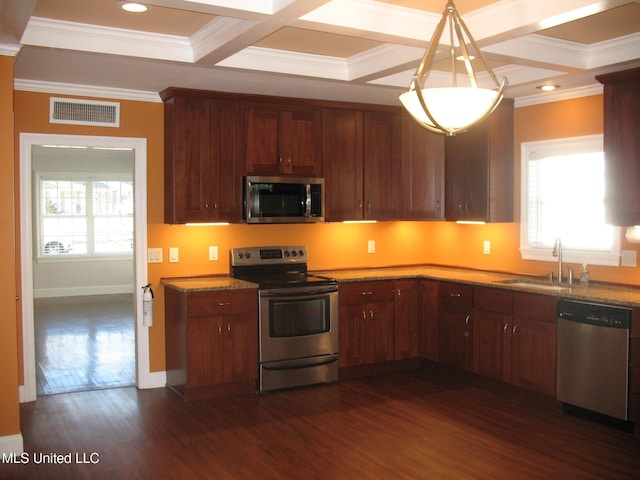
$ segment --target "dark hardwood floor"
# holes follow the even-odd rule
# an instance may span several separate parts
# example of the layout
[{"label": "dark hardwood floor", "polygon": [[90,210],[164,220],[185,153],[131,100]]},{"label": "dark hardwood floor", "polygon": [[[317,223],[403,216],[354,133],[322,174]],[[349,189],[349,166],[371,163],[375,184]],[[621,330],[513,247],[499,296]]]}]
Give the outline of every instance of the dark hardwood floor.
[{"label": "dark hardwood floor", "polygon": [[[26,464],[0,464],[0,478],[46,479],[383,479],[640,479],[640,440],[628,433],[564,414],[555,400],[461,372],[431,365],[423,369],[338,382],[334,384],[267,393],[185,403],[167,389],[139,391],[132,387],[43,397],[21,407],[21,419],[27,460]],[[41,453],[71,454],[71,464],[34,464]],[[83,460],[97,463],[76,463],[76,456]]]},{"label": "dark hardwood floor", "polygon": [[34,324],[36,359],[36,388],[37,396],[135,385],[135,342],[134,303],[133,294],[110,294],[104,295],[78,296],[34,299]]}]

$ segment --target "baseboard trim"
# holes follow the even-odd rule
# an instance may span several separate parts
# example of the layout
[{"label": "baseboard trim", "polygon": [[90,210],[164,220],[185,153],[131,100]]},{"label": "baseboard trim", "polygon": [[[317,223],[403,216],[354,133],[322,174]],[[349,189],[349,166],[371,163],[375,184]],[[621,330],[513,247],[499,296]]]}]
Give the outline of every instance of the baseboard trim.
[{"label": "baseboard trim", "polygon": [[20,454],[24,452],[24,448],[23,437],[21,433],[18,434],[5,436],[0,437],[0,452],[4,459],[5,455],[17,454]]}]

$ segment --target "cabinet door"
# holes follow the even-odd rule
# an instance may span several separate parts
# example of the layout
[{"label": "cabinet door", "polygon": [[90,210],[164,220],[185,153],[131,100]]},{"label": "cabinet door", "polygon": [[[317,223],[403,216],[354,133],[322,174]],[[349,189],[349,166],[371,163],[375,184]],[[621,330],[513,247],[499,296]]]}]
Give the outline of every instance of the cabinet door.
[{"label": "cabinet door", "polygon": [[322,146],[321,115],[319,109],[309,108],[298,108],[284,111],[283,110],[281,135],[282,143],[281,151],[282,161],[282,173],[307,176],[317,176],[321,175],[322,159],[321,150]]},{"label": "cabinet door", "polygon": [[446,196],[445,205],[446,211],[445,216],[447,220],[488,220],[488,183],[487,179],[488,171],[487,157],[488,147],[488,123],[485,121],[473,126],[467,131],[446,139],[446,161],[445,174],[446,182],[445,186]]},{"label": "cabinet door", "polygon": [[439,360],[444,364],[468,370],[472,370],[473,358],[473,344],[471,316],[472,311],[468,308],[453,304],[441,302],[439,306]]},{"label": "cabinet door", "polygon": [[206,221],[210,177],[209,146],[210,105],[207,99],[187,97],[176,97],[165,105],[165,219],[165,223],[184,223],[188,221]]},{"label": "cabinet door", "polygon": [[369,330],[366,313],[363,305],[353,304],[340,306],[339,312],[339,339],[340,357],[339,359],[340,367],[345,367],[366,364],[366,345]]},{"label": "cabinet door", "polygon": [[396,112],[364,112],[364,218],[379,220],[393,220],[401,218],[402,197],[401,192],[401,122],[400,111]]},{"label": "cabinet door", "polygon": [[394,354],[394,309],[393,302],[385,302],[367,305],[367,310],[369,314],[370,343],[369,344],[369,351],[366,359],[368,363],[375,363],[393,360]]},{"label": "cabinet door", "polygon": [[224,338],[224,383],[255,380],[257,378],[258,366],[257,312],[246,313],[226,316],[224,318],[223,332]]},{"label": "cabinet door", "polygon": [[556,377],[556,323],[534,320],[521,317],[514,317],[512,333],[512,384],[534,391],[555,397]]},{"label": "cabinet door", "polygon": [[283,161],[281,156],[279,140],[280,109],[274,106],[260,105],[248,105],[246,112],[246,162],[245,167],[247,174],[263,175],[274,175],[280,173],[280,167]]},{"label": "cabinet door", "polygon": [[187,344],[187,383],[190,387],[210,385],[222,383],[224,379],[224,351],[223,318],[218,316],[196,318],[189,321]]},{"label": "cabinet door", "polygon": [[420,280],[420,321],[419,325],[420,329],[421,352],[421,356],[433,361],[438,361],[439,339],[439,328],[438,285],[438,281],[428,280]]},{"label": "cabinet door", "polygon": [[397,280],[395,284],[394,317],[394,359],[398,360],[401,359],[414,358],[419,356],[419,331],[418,327],[419,323],[418,302],[418,280]]},{"label": "cabinet door", "polygon": [[444,136],[428,131],[416,123],[407,113],[403,111],[402,118],[402,168],[403,220],[444,219]]},{"label": "cabinet door", "polygon": [[605,184],[605,213],[607,223],[623,226],[640,224],[640,162],[639,158],[640,146],[640,137],[637,132],[640,121],[640,68],[598,77],[598,80],[605,84],[604,91],[604,147],[606,167]]},{"label": "cabinet door", "polygon": [[354,110],[332,109],[324,109],[322,113],[322,156],[322,170],[325,181],[325,220],[330,221],[358,220],[363,218],[363,112]]},{"label": "cabinet door", "polygon": [[499,313],[480,310],[474,310],[473,342],[474,372],[507,382],[511,380],[511,316]]}]

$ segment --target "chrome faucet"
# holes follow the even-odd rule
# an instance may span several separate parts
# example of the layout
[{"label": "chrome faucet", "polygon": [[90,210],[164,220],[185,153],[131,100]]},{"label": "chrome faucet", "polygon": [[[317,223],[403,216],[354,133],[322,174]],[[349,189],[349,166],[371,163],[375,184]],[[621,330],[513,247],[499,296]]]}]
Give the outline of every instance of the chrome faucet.
[{"label": "chrome faucet", "polygon": [[562,245],[561,238],[557,236],[556,242],[554,246],[553,252],[553,256],[558,258],[558,283],[562,283],[563,271],[562,249]]}]

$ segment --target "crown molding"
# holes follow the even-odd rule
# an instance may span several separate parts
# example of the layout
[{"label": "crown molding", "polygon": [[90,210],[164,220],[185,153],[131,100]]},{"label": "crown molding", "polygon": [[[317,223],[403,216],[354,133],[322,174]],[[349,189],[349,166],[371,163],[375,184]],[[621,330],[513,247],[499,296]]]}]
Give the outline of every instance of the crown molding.
[{"label": "crown molding", "polygon": [[0,56],[16,56],[19,52],[22,46],[18,44],[4,43],[0,43]]},{"label": "crown molding", "polygon": [[543,93],[522,97],[515,99],[515,108],[530,106],[535,105],[575,99],[590,96],[599,95],[603,93],[603,85],[599,84],[593,85],[568,89],[562,89],[551,92]]},{"label": "crown molding", "polygon": [[193,52],[188,38],[172,35],[160,34],[71,22],[35,17],[31,17],[20,43],[26,45],[103,53],[193,63]]},{"label": "crown molding", "polygon": [[158,92],[152,92],[94,86],[63,83],[37,81],[20,79],[14,79],[14,90],[42,93],[59,94],[74,96],[105,98],[121,100],[126,100],[158,103],[162,102]]}]

